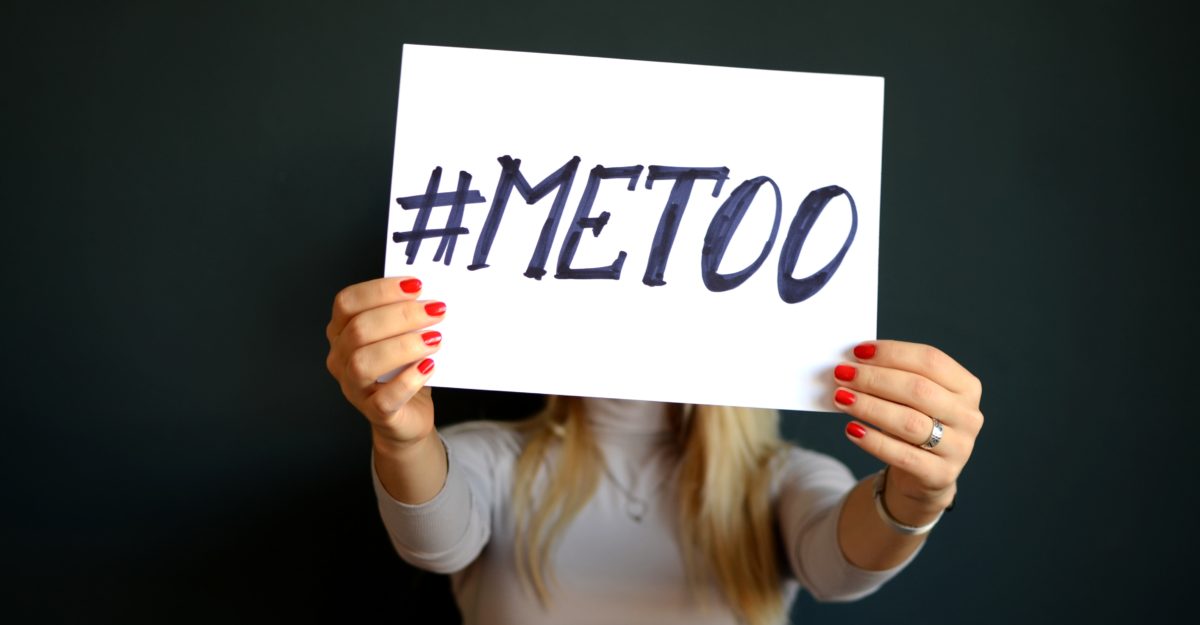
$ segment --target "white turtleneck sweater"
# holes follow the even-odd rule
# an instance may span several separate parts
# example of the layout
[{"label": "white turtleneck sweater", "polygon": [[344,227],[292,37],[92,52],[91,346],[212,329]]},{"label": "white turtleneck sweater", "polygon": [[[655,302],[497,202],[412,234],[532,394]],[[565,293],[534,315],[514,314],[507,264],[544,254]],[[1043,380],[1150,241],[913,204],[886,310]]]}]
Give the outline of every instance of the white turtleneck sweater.
[{"label": "white turtleneck sweater", "polygon": [[[426,504],[410,505],[393,500],[372,470],[381,516],[399,556],[416,567],[451,575],[452,588],[466,625],[614,624],[695,625],[736,625],[737,619],[713,583],[707,605],[694,600],[688,591],[675,528],[676,496],[672,477],[678,458],[664,404],[587,398],[585,412],[608,467],[595,494],[564,533],[552,557],[556,578],[551,605],[546,609],[523,587],[515,566],[513,510],[510,505],[515,461],[522,447],[522,436],[506,425],[490,422],[471,422],[450,427],[440,432],[448,454],[448,475],[440,492]],[[837,542],[837,520],[843,499],[857,482],[845,465],[825,455],[792,446],[773,479],[772,500],[785,557],[784,597],[789,606],[800,586],[822,601],[848,601],[871,594],[913,559],[887,571],[867,571],[847,562]]]}]

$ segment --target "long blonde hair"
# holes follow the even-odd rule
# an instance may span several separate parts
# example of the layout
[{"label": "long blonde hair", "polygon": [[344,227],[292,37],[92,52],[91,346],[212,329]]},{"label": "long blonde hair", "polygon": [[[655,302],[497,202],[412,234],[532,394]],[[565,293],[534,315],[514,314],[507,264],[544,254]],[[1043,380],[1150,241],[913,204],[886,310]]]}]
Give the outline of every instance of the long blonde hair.
[{"label": "long blonde hair", "polygon": [[[783,610],[776,534],[770,502],[771,460],[784,445],[780,437],[777,411],[702,405],[687,407],[673,404],[671,416],[682,448],[678,478],[680,547],[692,590],[714,579],[732,608],[749,625],[764,625],[782,620]],[[545,605],[551,600],[547,580],[553,580],[550,554],[564,530],[592,497],[600,481],[602,456],[590,433],[580,398],[552,396],[543,412],[515,426],[526,433],[526,444],[517,460],[514,479],[515,557],[519,576]],[[544,476],[545,483],[536,499],[534,486],[548,452],[556,445],[561,445],[555,470]]]}]

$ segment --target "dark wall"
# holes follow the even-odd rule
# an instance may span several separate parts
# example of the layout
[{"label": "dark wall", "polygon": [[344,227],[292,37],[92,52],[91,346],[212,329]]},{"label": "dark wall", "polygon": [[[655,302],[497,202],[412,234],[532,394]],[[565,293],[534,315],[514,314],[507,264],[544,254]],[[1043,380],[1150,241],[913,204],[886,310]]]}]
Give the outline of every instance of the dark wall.
[{"label": "dark wall", "polygon": [[[2,612],[5,622],[329,622],[353,610],[401,623],[415,604],[452,616],[445,580],[407,568],[392,553],[376,515],[368,474],[368,429],[324,371],[324,326],[335,291],[381,272],[401,44],[411,42],[791,70],[879,75],[887,78],[879,335],[932,343],[953,354],[984,380],[987,425],[961,483],[959,500],[909,571],[866,601],[847,605],[796,604],[796,622],[1126,622],[1162,619],[1186,600],[1187,567],[1197,559],[1191,479],[1196,416],[1191,397],[1197,334],[1192,310],[1197,164],[1195,30],[1179,12],[1132,2],[557,2],[275,2],[9,3],[0,12],[3,35],[3,319]],[[861,475],[877,466],[843,439],[839,416],[789,414],[788,434],[845,460]],[[505,416],[533,410],[537,398],[440,391],[441,415]]]}]

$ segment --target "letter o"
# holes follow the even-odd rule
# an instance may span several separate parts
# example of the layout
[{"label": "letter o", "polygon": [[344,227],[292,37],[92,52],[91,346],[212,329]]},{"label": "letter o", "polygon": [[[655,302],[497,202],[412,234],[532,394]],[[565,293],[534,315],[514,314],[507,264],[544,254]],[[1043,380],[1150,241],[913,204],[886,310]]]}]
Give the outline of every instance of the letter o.
[{"label": "letter o", "polygon": [[[769,177],[761,176],[743,182],[736,188],[714,214],[704,239],[701,262],[703,284],[711,291],[718,292],[730,290],[742,284],[763,264],[773,245],[780,226],[782,205],[780,189]],[[732,237],[755,197],[758,190],[764,183],[770,183],[775,192],[775,214],[771,234],[758,258],[749,266],[739,271],[726,274],[719,273],[718,269]]]},{"label": "letter o", "polygon": [[[814,295],[832,278],[852,243],[856,233],[858,219],[856,205],[850,193],[839,186],[831,185],[811,192],[801,203],[791,224],[780,253],[778,273],[778,292],[783,301],[790,304],[806,300]],[[852,213],[852,223],[850,231],[840,250],[830,262],[820,269],[807,277],[799,279],[792,278],[802,247],[811,229],[829,202],[840,195],[845,195],[849,201]]]}]

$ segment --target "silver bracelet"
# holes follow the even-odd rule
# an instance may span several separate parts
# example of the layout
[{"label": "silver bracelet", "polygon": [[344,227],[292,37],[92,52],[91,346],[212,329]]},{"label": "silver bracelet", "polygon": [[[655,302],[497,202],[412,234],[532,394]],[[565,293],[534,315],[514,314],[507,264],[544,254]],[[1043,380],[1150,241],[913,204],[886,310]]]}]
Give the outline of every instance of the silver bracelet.
[{"label": "silver bracelet", "polygon": [[890,467],[886,466],[883,470],[877,473],[874,482],[874,501],[876,509],[883,521],[896,532],[907,535],[921,535],[927,533],[938,523],[945,511],[940,512],[932,522],[922,526],[911,526],[899,522],[891,515],[884,504],[883,497],[887,474]]}]

